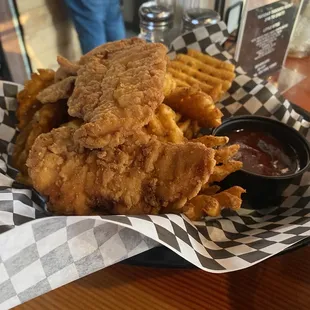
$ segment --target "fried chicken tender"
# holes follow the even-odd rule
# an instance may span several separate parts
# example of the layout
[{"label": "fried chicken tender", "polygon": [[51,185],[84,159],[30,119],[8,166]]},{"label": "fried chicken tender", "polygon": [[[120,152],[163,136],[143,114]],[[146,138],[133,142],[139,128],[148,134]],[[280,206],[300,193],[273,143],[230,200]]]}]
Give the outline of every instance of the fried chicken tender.
[{"label": "fried chicken tender", "polygon": [[28,177],[28,170],[26,166],[26,161],[28,157],[29,152],[37,137],[42,133],[48,132],[54,128],[58,126],[66,119],[67,111],[66,105],[62,101],[54,104],[47,104],[42,106],[34,115],[32,120],[26,125],[18,136],[15,145],[12,158],[12,163],[15,168],[19,170],[19,174],[16,180],[30,185],[31,181]]},{"label": "fried chicken tender", "polygon": [[[96,54],[93,50],[91,56],[84,57],[79,61],[83,64],[78,71],[74,90],[72,96],[68,99],[69,114],[74,117],[82,118],[85,122],[75,133],[74,139],[88,148],[101,148],[107,145],[119,145],[134,131],[140,129],[150,121],[156,109],[163,100],[163,87],[166,68],[166,47],[161,44],[148,44],[142,41],[129,39],[107,44],[100,47],[101,53]],[[133,42],[139,42],[139,44],[128,44]]]},{"label": "fried chicken tender", "polygon": [[56,102],[62,99],[66,99],[70,97],[73,91],[75,80],[76,82],[76,77],[74,76],[70,76],[56,83],[51,85],[43,90],[37,95],[37,99],[43,104]]},{"label": "fried chicken tender", "polygon": [[103,55],[107,54],[114,53],[121,50],[125,52],[128,48],[130,50],[133,46],[144,45],[147,43],[143,40],[136,37],[133,37],[128,39],[124,40],[115,41],[106,43],[95,48],[87,53],[81,57],[79,61],[79,65],[83,65],[89,61],[89,59],[96,55],[100,55],[99,54]]},{"label": "fried chicken tender", "polygon": [[60,67],[57,70],[55,74],[55,82],[58,82],[68,77],[77,75],[77,72],[80,67],[78,63],[74,62],[72,62],[64,57],[60,56],[57,56],[57,61]]},{"label": "fried chicken tender", "polygon": [[82,56],[80,60],[76,62],[71,61],[62,56],[57,56],[57,60],[59,67],[55,75],[55,82],[60,81],[70,76],[76,76],[79,69],[83,65],[93,56],[100,54],[104,54],[114,52],[121,49],[125,49],[133,45],[144,44],[146,43],[142,40],[134,37],[126,40],[119,41],[107,43],[97,47],[86,54]]},{"label": "fried chicken tender", "polygon": [[16,115],[19,122],[18,127],[20,129],[24,128],[31,120],[36,111],[37,111],[41,108],[42,104],[38,101],[36,97],[38,93],[50,85],[54,83],[54,79],[55,73],[53,70],[47,69],[38,69],[38,73],[32,73],[31,80],[26,81],[23,90],[19,92],[17,96],[18,106],[16,111]]},{"label": "fried chicken tender", "polygon": [[197,195],[202,185],[206,183],[213,170],[215,163],[213,150],[206,147],[200,143],[187,143],[177,144],[160,142],[155,136],[151,136],[140,131],[127,138],[125,143],[114,147],[107,146],[102,150],[89,150],[75,143],[73,137],[76,130],[68,127],[61,127],[50,132],[39,136],[30,152],[27,164],[34,188],[49,198],[49,209],[58,214],[73,214],[82,215],[106,212],[113,214],[155,214],[162,212],[172,204],[181,207],[189,200]]}]

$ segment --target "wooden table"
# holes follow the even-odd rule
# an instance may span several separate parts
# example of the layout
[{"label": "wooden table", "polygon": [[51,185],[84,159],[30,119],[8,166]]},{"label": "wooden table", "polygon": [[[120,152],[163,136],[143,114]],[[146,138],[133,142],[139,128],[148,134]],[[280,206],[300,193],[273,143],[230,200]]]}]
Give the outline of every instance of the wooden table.
[{"label": "wooden table", "polygon": [[[310,247],[306,246],[287,254],[274,257],[248,269],[226,274],[212,274],[196,269],[166,269],[142,267],[119,264],[109,267],[43,295],[20,306],[16,309],[134,309],[254,309],[310,309]],[[308,75],[306,79],[288,91],[285,95],[291,101],[310,111],[310,58],[300,60],[287,60],[287,66],[291,69],[296,68],[301,74]]]},{"label": "wooden table", "polygon": [[310,111],[310,57],[303,59],[298,59],[288,58],[286,62],[286,67],[290,69],[295,70],[300,73],[306,76],[306,78],[298,84],[287,91],[284,95],[288,100],[302,107],[306,110]]}]

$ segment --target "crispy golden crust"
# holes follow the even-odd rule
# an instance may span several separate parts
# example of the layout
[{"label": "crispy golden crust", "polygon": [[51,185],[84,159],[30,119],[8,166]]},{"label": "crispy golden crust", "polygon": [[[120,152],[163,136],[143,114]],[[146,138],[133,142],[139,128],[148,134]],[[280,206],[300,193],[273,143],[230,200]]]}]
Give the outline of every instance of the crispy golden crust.
[{"label": "crispy golden crust", "polygon": [[226,208],[234,210],[238,210],[241,206],[242,202],[241,195],[246,192],[244,189],[238,186],[233,187],[219,193],[212,194],[208,195],[202,194],[203,195],[198,195],[191,200],[184,206],[183,211],[186,216],[192,220],[200,220],[204,215],[213,216],[219,216],[222,209]]},{"label": "crispy golden crust", "polygon": [[68,77],[77,75],[77,72],[80,67],[80,66],[78,63],[72,62],[67,59],[66,58],[61,56],[57,56],[57,61],[59,65],[59,67],[55,74],[55,82],[58,82]]},{"label": "crispy golden crust", "polygon": [[[201,53],[189,50],[188,55],[177,55],[176,60],[170,61],[166,72],[166,48],[160,44],[149,44],[137,38],[132,38],[102,45],[85,55],[76,63],[59,56],[57,60],[60,66],[55,75],[47,70],[39,71],[40,75],[34,75],[32,83],[19,97],[27,102],[19,108],[19,116],[24,122],[24,127],[18,138],[13,160],[21,172],[16,180],[29,184],[33,181],[34,188],[49,198],[49,209],[57,214],[75,214],[79,215],[104,214],[138,214],[183,213],[193,220],[199,219],[205,215],[218,216],[223,208],[239,209],[241,205],[242,188],[234,187],[222,192],[217,184],[228,175],[242,167],[242,163],[232,160],[238,149],[237,145],[226,146],[229,138],[206,136],[187,142],[198,134],[200,127],[217,127],[221,122],[222,113],[213,104],[229,88],[234,77],[233,66]],[[57,100],[70,97],[68,102],[70,117],[66,114],[66,104],[62,105]],[[161,104],[165,95],[167,105]],[[27,159],[28,169],[24,166]]]},{"label": "crispy golden crust", "polygon": [[200,126],[208,128],[216,127],[221,124],[221,119],[223,115],[219,109],[215,107],[215,105],[211,97],[198,89],[198,88],[193,87],[191,88],[178,88],[165,98],[165,104],[166,104],[176,111],[189,118],[197,121]]},{"label": "crispy golden crust", "polygon": [[216,103],[221,97],[230,87],[235,76],[234,69],[234,65],[219,60],[215,58],[197,51],[189,49],[187,55],[183,54],[178,54],[175,59],[168,63],[168,72],[174,77],[177,87],[186,87],[190,86],[195,87],[199,87],[202,91],[211,96]]},{"label": "crispy golden crust", "polygon": [[73,91],[76,78],[75,76],[70,76],[66,78],[49,86],[43,90],[37,95],[37,99],[43,104],[56,102],[62,99],[66,99],[70,97]]},{"label": "crispy golden crust", "polygon": [[88,62],[90,58],[96,55],[108,55],[106,54],[114,53],[121,50],[124,51],[128,50],[126,49],[130,49],[134,46],[143,45],[147,45],[146,41],[143,40],[136,37],[131,38],[107,43],[99,46],[95,48],[86,54],[82,56],[79,62],[80,66]]},{"label": "crispy golden crust", "polygon": [[18,106],[16,111],[16,115],[19,122],[18,127],[20,130],[27,125],[31,120],[36,111],[37,111],[41,108],[42,104],[38,101],[36,97],[38,93],[50,85],[54,83],[54,79],[55,73],[53,70],[47,69],[38,69],[38,73],[33,73],[31,76],[31,80],[26,81],[23,90],[19,92],[17,96]]},{"label": "crispy golden crust", "polygon": [[183,133],[182,129],[178,126],[177,121],[177,115],[171,108],[164,104],[161,104],[157,110],[155,114],[149,123],[145,128],[146,132],[152,135],[156,135],[159,140],[164,142],[168,142],[179,143],[183,142],[186,140]]},{"label": "crispy golden crust", "polygon": [[[234,72],[235,68],[235,67],[233,64],[226,62],[220,60],[206,54],[200,52],[196,50],[190,49],[188,51],[188,55],[192,57],[193,58],[197,59],[203,63],[211,66],[219,70],[221,70],[229,72]],[[234,77],[235,76],[231,76],[231,81]]]},{"label": "crispy golden crust", "polygon": [[170,63],[171,67],[182,72],[191,76],[201,82],[214,87],[215,86],[222,85],[223,92],[224,91],[225,91],[231,87],[231,82],[226,80],[221,80],[220,78],[201,72],[198,70],[192,67],[187,65],[181,61],[175,60]]},{"label": "crispy golden crust", "polygon": [[75,140],[89,148],[99,148],[112,144],[116,145],[123,142],[128,134],[141,128],[149,122],[158,106],[163,101],[163,86],[166,67],[166,48],[161,44],[140,44],[130,46],[124,50],[100,54],[90,57],[84,65],[79,69],[74,91],[68,102],[69,114],[74,117],[83,118],[86,123],[75,133]]},{"label": "crispy golden crust", "polygon": [[[12,158],[12,162],[14,167],[19,170],[20,174],[19,179],[22,182],[27,179],[28,173],[26,165],[26,161],[28,157],[29,152],[36,139],[41,133],[45,133],[60,125],[66,119],[67,111],[66,105],[62,101],[54,104],[48,104],[44,105],[41,109],[37,111],[30,122],[26,125],[18,136],[15,145]],[[30,183],[29,179],[26,183]]]},{"label": "crispy golden crust", "polygon": [[51,211],[61,214],[87,214],[105,211],[116,214],[140,214],[157,213],[172,204],[182,206],[190,199],[197,195],[201,187],[208,179],[213,170],[215,164],[214,157],[214,151],[199,143],[185,143],[181,144],[163,143],[156,138],[140,132],[136,133],[134,137],[129,137],[125,143],[116,147],[107,147],[103,150],[93,150],[85,149],[75,144],[73,138],[75,129],[65,127],[55,129],[50,133],[41,135],[36,141],[30,153],[27,163],[34,187],[41,193],[49,197]]}]

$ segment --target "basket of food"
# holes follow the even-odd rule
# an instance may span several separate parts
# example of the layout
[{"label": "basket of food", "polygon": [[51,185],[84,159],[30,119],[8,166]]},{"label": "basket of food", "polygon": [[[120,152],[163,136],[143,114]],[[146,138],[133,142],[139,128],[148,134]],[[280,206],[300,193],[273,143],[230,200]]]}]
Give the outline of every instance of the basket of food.
[{"label": "basket of food", "polygon": [[309,199],[310,191],[309,156],[310,122],[302,115],[297,113],[291,104],[280,96],[274,86],[256,77],[249,77],[218,44],[225,40],[227,33],[223,22],[206,28],[199,28],[174,40],[167,58],[167,50],[162,44],[151,44],[135,38],[109,43],[99,47],[74,62],[58,56],[59,70],[41,69],[23,86],[1,81],[2,98],[0,109],[1,114],[0,255],[0,270],[5,275],[0,286],[4,288],[5,296],[0,295],[0,306],[11,299],[13,304],[17,304],[100,269],[160,245],[169,249],[192,264],[206,271],[220,273],[247,268],[309,237]]}]

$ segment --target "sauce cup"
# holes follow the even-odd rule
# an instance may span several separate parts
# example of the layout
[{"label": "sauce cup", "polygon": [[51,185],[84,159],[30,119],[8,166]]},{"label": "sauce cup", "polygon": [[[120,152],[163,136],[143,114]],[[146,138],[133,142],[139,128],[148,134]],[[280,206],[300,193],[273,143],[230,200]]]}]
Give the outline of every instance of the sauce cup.
[{"label": "sauce cup", "polygon": [[269,118],[256,116],[241,116],[239,117],[233,117],[226,120],[218,127],[213,130],[211,134],[218,136],[229,136],[229,134],[237,130],[257,131],[266,133],[274,138],[285,146],[288,146],[295,151],[295,159],[298,159],[299,169],[292,173],[278,176],[268,176],[248,171],[244,169],[231,174],[220,184],[223,189],[236,185],[238,185],[246,189],[247,193],[242,197],[255,209],[264,208],[271,205],[280,205],[283,199],[282,196],[283,191],[291,184],[298,181],[301,177],[310,167],[310,149],[308,141],[298,132],[294,129],[278,121]]}]

